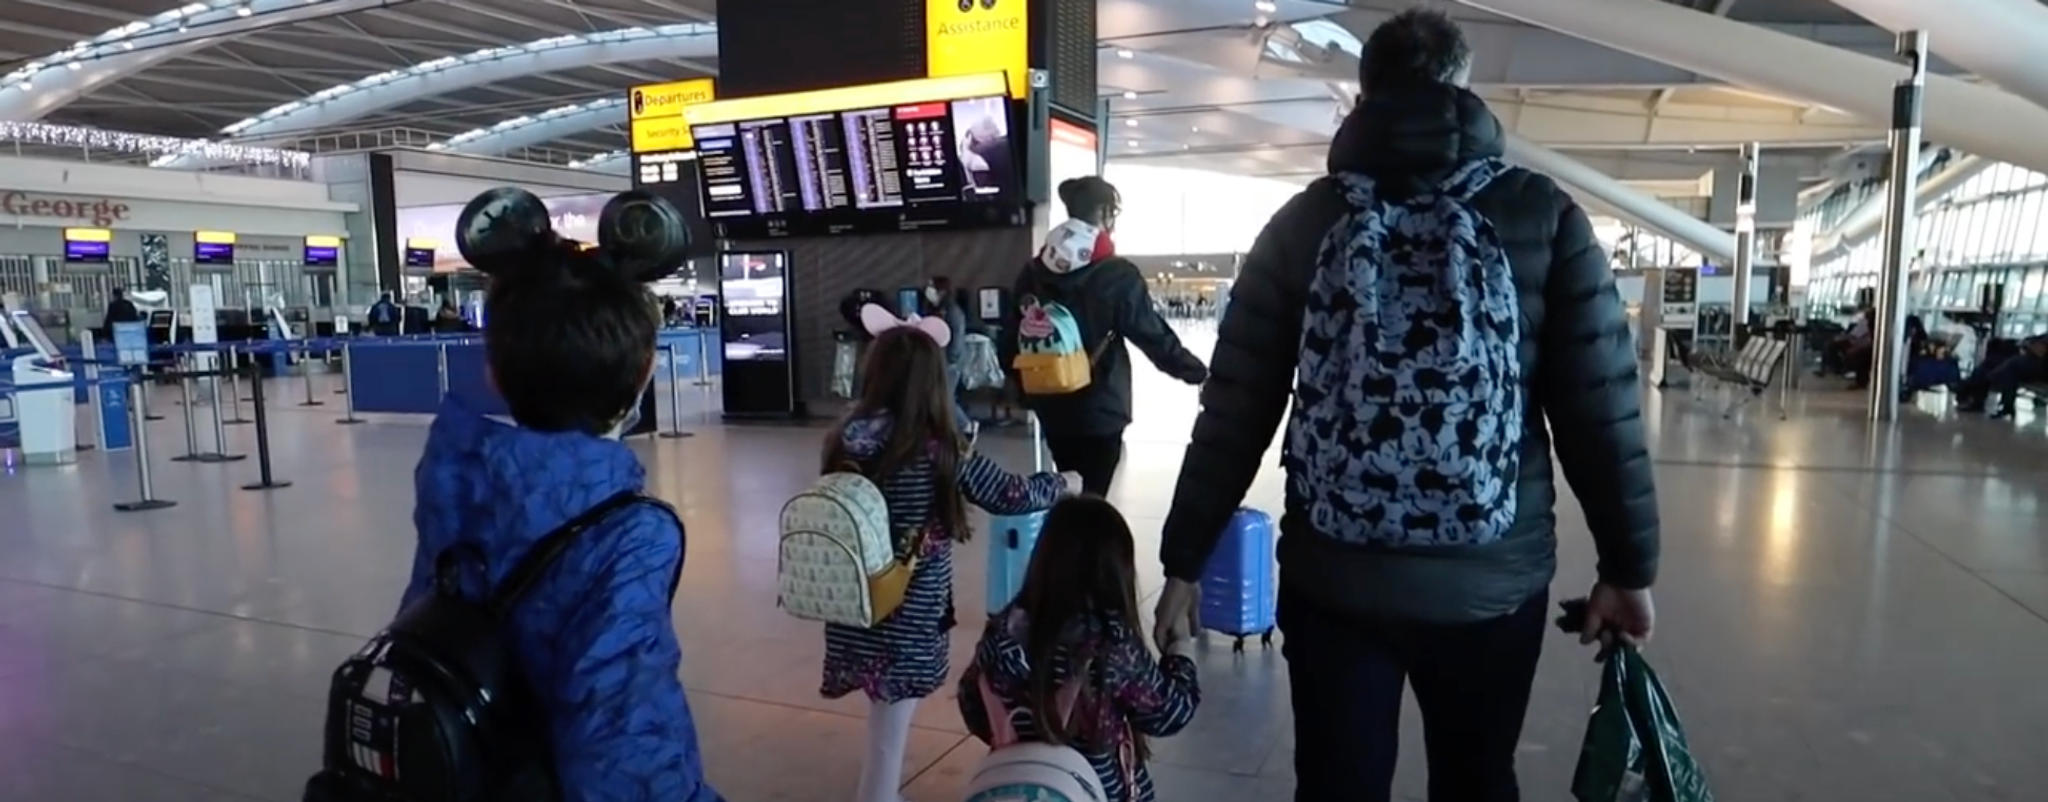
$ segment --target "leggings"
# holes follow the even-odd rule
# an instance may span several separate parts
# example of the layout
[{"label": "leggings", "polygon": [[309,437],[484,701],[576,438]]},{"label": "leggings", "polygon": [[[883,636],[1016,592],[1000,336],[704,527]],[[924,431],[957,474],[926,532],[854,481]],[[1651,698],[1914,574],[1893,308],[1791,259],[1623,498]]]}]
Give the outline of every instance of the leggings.
[{"label": "leggings", "polygon": [[1122,433],[1112,435],[1047,437],[1047,444],[1054,462],[1059,470],[1077,473],[1083,478],[1083,493],[1100,497],[1108,494],[1122,455]]}]

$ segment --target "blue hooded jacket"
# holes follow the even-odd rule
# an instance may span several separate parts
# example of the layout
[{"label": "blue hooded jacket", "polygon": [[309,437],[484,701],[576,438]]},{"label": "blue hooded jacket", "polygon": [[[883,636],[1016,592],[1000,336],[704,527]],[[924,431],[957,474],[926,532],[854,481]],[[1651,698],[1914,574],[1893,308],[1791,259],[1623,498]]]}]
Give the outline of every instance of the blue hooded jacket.
[{"label": "blue hooded jacket", "polygon": [[[704,777],[695,730],[678,674],[681,657],[670,614],[671,590],[683,557],[683,535],[673,517],[650,505],[633,505],[581,534],[512,613],[512,637],[524,671],[546,712],[564,802],[642,801],[721,802]],[[645,474],[635,455],[618,441],[572,432],[540,432],[493,421],[450,395],[435,420],[415,475],[418,545],[403,605],[432,591],[435,556],[456,543],[474,543],[484,556],[484,572],[494,586],[546,534],[616,493],[641,490]],[[465,593],[484,594],[479,577]]]}]

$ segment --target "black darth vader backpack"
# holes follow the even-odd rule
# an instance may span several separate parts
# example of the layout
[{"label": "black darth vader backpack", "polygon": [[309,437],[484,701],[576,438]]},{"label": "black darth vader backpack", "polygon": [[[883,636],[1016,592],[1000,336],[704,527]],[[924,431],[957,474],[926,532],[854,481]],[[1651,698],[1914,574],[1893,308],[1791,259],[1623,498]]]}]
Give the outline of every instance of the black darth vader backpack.
[{"label": "black darth vader backpack", "polygon": [[[581,534],[632,505],[649,505],[674,515],[665,503],[636,493],[621,493],[600,503],[541,538],[489,593],[478,599],[463,594],[462,576],[482,564],[481,554],[471,545],[437,554],[434,590],[410,605],[334,673],[328,702],[322,769],[307,782],[305,802],[550,802],[558,798],[546,721],[518,663],[506,623],[527,592],[538,584]],[[600,216],[600,242],[595,249],[555,238],[540,200],[521,190],[503,188],[480,195],[465,208],[458,222],[458,246],[469,263],[494,276],[515,268],[508,260],[523,249],[568,247],[589,261],[586,267],[621,270],[641,282],[660,278],[682,264],[687,238],[680,216],[666,201],[636,191],[614,198]]]}]

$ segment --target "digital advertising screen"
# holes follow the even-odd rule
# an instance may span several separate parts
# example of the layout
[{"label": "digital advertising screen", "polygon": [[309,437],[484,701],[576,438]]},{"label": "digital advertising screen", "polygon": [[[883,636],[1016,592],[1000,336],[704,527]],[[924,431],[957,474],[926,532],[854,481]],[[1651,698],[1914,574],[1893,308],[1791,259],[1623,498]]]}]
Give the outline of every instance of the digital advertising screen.
[{"label": "digital advertising screen", "polygon": [[[411,268],[429,268],[438,273],[454,272],[467,266],[457,249],[451,246],[443,248],[440,244],[456,242],[456,221],[465,203],[403,207],[396,210],[397,231],[406,249],[405,266]],[[585,242],[595,242],[597,233],[597,221],[604,205],[614,196],[609,193],[546,196],[541,202],[547,209],[555,232],[563,237]],[[414,250],[427,251],[424,263],[416,263]]]},{"label": "digital advertising screen", "polygon": [[[945,83],[935,79],[707,104],[690,112],[709,120],[692,128],[698,147],[705,213],[732,237],[920,228],[1006,222],[998,207],[1021,197],[1018,143],[1012,140],[1012,104],[1003,91],[1002,75],[990,81]],[[952,88],[976,94],[943,96]]]},{"label": "digital advertising screen", "polygon": [[432,269],[436,267],[437,255],[437,249],[432,247],[417,247],[409,244],[404,249],[403,259],[405,268]]},{"label": "digital advertising screen", "polygon": [[313,246],[309,245],[304,248],[304,264],[309,267],[337,267],[339,262],[339,248],[330,246]]},{"label": "digital advertising screen", "polygon": [[232,264],[235,260],[235,246],[230,243],[217,243],[199,242],[195,244],[194,261],[198,264]]},{"label": "digital advertising screen", "polygon": [[234,264],[236,236],[233,232],[213,231],[195,231],[194,264],[222,265],[220,264]]},{"label": "digital advertising screen", "polygon": [[65,261],[73,263],[106,263],[110,259],[111,243],[103,241],[80,241],[66,239],[65,244]]},{"label": "digital advertising screen", "polygon": [[772,253],[729,253],[721,255],[721,292],[723,303],[724,357],[729,362],[786,361],[788,329],[785,304],[786,276],[786,255]]},{"label": "digital advertising screen", "polygon": [[109,262],[112,233],[109,229],[91,228],[65,228],[63,232],[65,247],[65,261],[71,263],[103,264]]},{"label": "digital advertising screen", "polygon": [[306,267],[337,267],[339,263],[339,256],[341,241],[339,237],[314,235],[306,237],[304,243],[303,260]]},{"label": "digital advertising screen", "polygon": [[1056,191],[1062,182],[1080,177],[1097,175],[1099,162],[1098,135],[1092,128],[1054,117],[1049,122],[1048,175],[1051,189]]}]

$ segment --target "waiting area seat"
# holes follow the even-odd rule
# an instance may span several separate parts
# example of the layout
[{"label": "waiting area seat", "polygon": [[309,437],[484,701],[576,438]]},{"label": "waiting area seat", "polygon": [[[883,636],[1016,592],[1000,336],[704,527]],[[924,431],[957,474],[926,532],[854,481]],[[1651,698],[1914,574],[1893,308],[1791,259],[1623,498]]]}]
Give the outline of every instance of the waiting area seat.
[{"label": "waiting area seat", "polygon": [[[1788,348],[1787,340],[1764,336],[1751,336],[1739,353],[1694,354],[1694,366],[1698,374],[1716,384],[1736,390],[1730,403],[1723,413],[1723,418],[1732,418],[1735,413],[1764,394],[1773,384]],[[1707,382],[1694,382],[1696,396],[1705,394]],[[1778,410],[1781,421],[1787,416],[1785,406],[1780,404]]]}]

